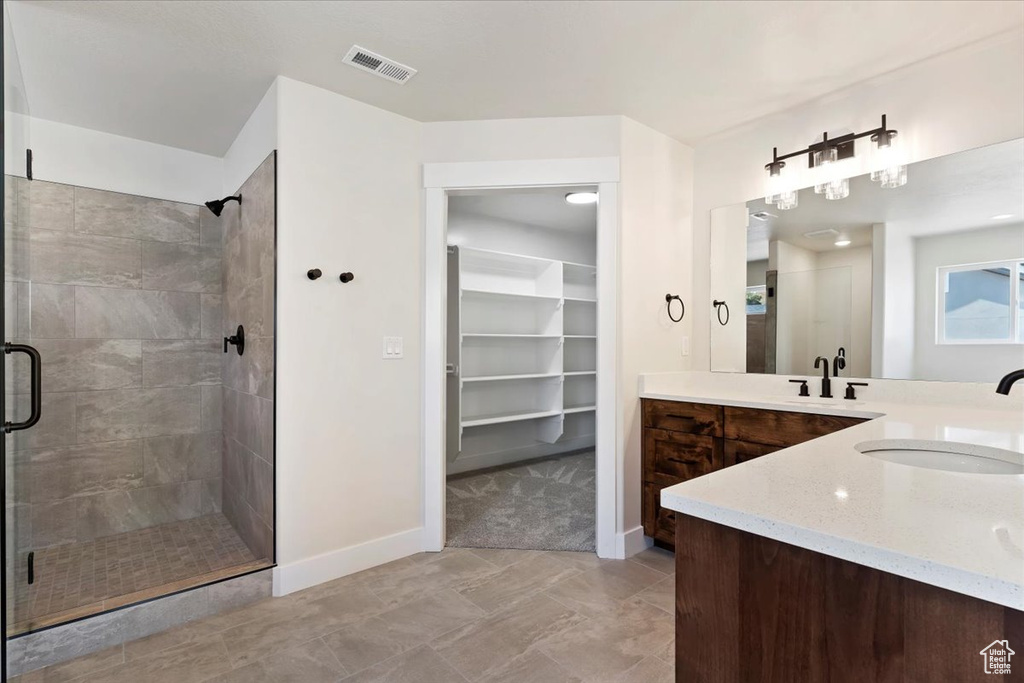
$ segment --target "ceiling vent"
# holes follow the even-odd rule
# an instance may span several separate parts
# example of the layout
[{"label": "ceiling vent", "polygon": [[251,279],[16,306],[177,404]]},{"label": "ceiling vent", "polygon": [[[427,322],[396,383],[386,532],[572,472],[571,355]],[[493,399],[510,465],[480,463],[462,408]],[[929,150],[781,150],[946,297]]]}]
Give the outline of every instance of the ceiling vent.
[{"label": "ceiling vent", "polygon": [[404,84],[416,74],[417,70],[394,61],[356,45],[354,45],[344,58],[343,62],[372,73],[380,77],[399,84]]},{"label": "ceiling vent", "polygon": [[832,238],[837,237],[839,233],[834,229],[824,229],[816,231],[804,233],[804,237],[812,239],[821,238]]}]

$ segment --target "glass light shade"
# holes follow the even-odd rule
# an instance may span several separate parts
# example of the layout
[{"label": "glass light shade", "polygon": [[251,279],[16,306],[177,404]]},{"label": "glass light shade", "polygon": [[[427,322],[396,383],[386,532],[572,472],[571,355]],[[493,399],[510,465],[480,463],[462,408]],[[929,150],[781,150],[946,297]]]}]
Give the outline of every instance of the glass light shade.
[{"label": "glass light shade", "polygon": [[896,131],[888,131],[871,136],[875,145],[872,151],[871,169],[871,180],[880,183],[883,188],[895,188],[907,184],[907,172],[905,154],[902,146],[898,140]]},{"label": "glass light shade", "polygon": [[850,191],[848,179],[844,178],[837,180],[833,180],[826,185],[824,194],[827,200],[838,200],[848,197]]},{"label": "glass light shade", "polygon": [[781,210],[789,210],[798,207],[798,191],[794,189],[794,190],[785,191],[778,195],[778,197],[775,203],[776,207]]},{"label": "glass light shade", "polygon": [[835,147],[829,147],[822,150],[818,150],[813,153],[813,167],[814,171],[813,175],[815,180],[814,188],[815,194],[824,194],[828,185],[834,178],[835,164],[837,160],[837,151]]}]

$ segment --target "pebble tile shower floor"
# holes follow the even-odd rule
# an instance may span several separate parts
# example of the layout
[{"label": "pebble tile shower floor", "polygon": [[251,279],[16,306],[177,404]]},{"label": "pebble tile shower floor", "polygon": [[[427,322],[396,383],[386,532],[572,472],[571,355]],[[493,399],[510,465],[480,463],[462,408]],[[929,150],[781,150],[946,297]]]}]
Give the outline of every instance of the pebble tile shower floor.
[{"label": "pebble tile shower floor", "polygon": [[83,613],[92,613],[118,605],[109,604],[121,597],[252,562],[257,560],[221,513],[135,530],[82,543],[59,545],[35,551],[35,583],[27,584],[25,553],[20,557],[14,622],[10,631],[19,632],[65,613],[88,608]]}]

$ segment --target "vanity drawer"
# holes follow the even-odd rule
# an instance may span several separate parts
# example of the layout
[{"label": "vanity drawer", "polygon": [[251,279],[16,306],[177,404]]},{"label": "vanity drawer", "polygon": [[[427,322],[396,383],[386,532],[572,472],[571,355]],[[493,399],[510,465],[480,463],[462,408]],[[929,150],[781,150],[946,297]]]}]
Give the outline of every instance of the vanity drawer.
[{"label": "vanity drawer", "polygon": [[643,399],[643,423],[645,427],[702,435],[721,437],[723,433],[723,410],[720,406],[683,402]]},{"label": "vanity drawer", "polygon": [[644,534],[654,539],[657,544],[666,547],[673,548],[675,541],[675,519],[673,511],[663,508],[660,503],[660,492],[664,485],[646,482],[643,486],[643,522]]},{"label": "vanity drawer", "polygon": [[724,410],[726,439],[776,446],[783,448],[794,445],[862,423],[864,419],[804,413],[733,407],[726,406]]},{"label": "vanity drawer", "polygon": [[722,468],[724,464],[721,440],[713,437],[659,429],[646,428],[644,432],[644,481],[654,481],[657,474],[666,475],[683,481],[697,477]]},{"label": "vanity drawer", "polygon": [[726,467],[745,462],[781,449],[776,446],[741,441],[729,440],[725,440],[724,453],[724,462]]}]

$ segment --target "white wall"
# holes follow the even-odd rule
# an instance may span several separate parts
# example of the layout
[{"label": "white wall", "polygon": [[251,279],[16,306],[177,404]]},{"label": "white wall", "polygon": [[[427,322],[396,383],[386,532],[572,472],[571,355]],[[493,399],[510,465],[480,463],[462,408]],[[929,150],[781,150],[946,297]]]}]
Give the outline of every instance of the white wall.
[{"label": "white wall", "polygon": [[[712,366],[717,370],[735,372],[746,372],[747,346],[746,291],[748,276],[747,270],[735,266],[746,261],[748,215],[747,206],[740,204],[731,206],[718,208],[712,211],[710,228],[713,234],[710,244],[710,264],[714,285],[711,292],[712,299],[725,301],[728,308],[728,318],[722,310],[722,318],[727,324],[722,326],[717,318],[717,311],[713,311],[713,320],[711,326],[711,344]],[[761,272],[761,284],[766,280]]]},{"label": "white wall", "polygon": [[710,209],[746,201],[763,194],[764,168],[774,145],[782,152],[803,148],[824,130],[848,129],[858,131],[877,127],[881,113],[887,114],[890,125],[898,129],[913,162],[1024,136],[1024,77],[1020,66],[1024,61],[1024,32],[1017,31],[906,67],[789,110],[760,119],[707,140],[696,146],[694,174],[694,320],[703,321],[694,328],[692,368],[708,369],[710,356],[709,326],[702,322],[710,318],[709,272],[700,265],[708,262]]},{"label": "white wall", "polygon": [[596,215],[593,229],[587,233],[571,233],[453,210],[456,203],[449,200],[448,243],[458,245],[592,265],[596,263]]},{"label": "white wall", "polygon": [[914,320],[915,259],[913,238],[897,225],[875,224],[873,228],[873,288],[877,293],[874,303],[878,310],[873,314],[872,364],[873,376],[894,379],[913,379],[916,326],[907,323]]},{"label": "white wall", "polygon": [[574,117],[438,122],[424,124],[423,162],[491,161],[535,159],[609,157],[620,155],[621,116],[591,116],[587,117]]},{"label": "white wall", "polygon": [[[278,214],[277,517],[278,558],[275,591],[280,594],[408,554],[421,548],[421,310],[421,217],[420,123],[312,86],[281,77],[277,82],[279,150]],[[382,336],[404,337],[404,359],[382,360]],[[307,269],[321,268],[325,276],[314,282],[306,278]],[[355,280],[345,285],[337,280],[342,271],[353,271]]]},{"label": "white wall", "polygon": [[[34,117],[19,127],[30,131],[30,145],[33,150],[33,175],[36,179],[194,204],[199,204],[220,196],[222,163],[220,158],[171,147],[40,119]],[[24,152],[7,147],[5,151],[5,167],[24,175]],[[16,120],[20,115],[5,112],[5,117]],[[16,158],[9,158],[13,154],[21,155]]]},{"label": "white wall", "polygon": [[1010,258],[1024,258],[1024,223],[916,238],[914,242],[915,270],[915,328],[919,331],[914,344],[914,377],[927,380],[968,381],[982,381],[997,382],[1007,371],[1020,367],[1024,360],[1024,346],[1017,344],[940,345],[936,343],[937,269],[942,266],[977,263]]},{"label": "white wall", "polygon": [[[689,335],[693,319],[690,290],[692,199],[692,149],[628,118],[623,118],[621,129],[620,237],[619,242],[619,385],[621,400],[623,467],[620,486],[622,505],[620,529],[625,536],[628,554],[636,549],[632,544],[641,523],[641,419],[638,388],[640,373],[688,369],[688,359],[683,356],[683,338]],[[666,311],[665,293],[679,294],[688,308],[682,323],[671,323]]]},{"label": "white wall", "polygon": [[222,167],[222,195],[229,195],[238,190],[241,186],[278,145],[278,82],[276,78],[234,140],[223,158]]}]

